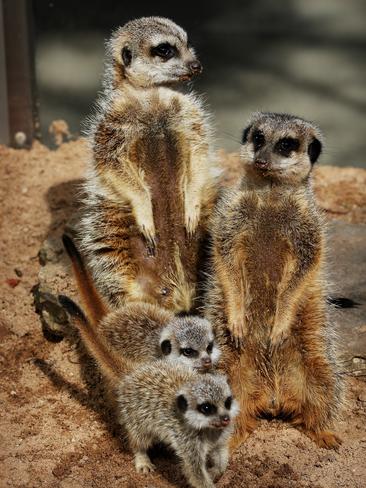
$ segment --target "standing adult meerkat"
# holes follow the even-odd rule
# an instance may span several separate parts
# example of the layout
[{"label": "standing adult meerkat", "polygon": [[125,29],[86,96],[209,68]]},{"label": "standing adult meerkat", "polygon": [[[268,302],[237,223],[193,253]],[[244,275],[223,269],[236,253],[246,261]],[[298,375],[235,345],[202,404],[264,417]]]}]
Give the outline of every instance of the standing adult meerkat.
[{"label": "standing adult meerkat", "polygon": [[301,429],[321,447],[337,448],[341,442],[338,436],[329,430],[342,404],[342,381],[336,362],[334,329],[328,318],[326,280],[324,274],[325,245],[324,222],[316,206],[311,185],[311,170],[322,149],[320,129],[302,119],[288,114],[256,113],[243,134],[241,157],[245,172],[239,189],[225,192],[218,205],[212,221],[212,262],[213,280],[208,293],[206,316],[213,324],[222,352],[222,365],[232,381],[233,390],[240,402],[241,414],[237,424],[236,445],[254,429],[257,417],[262,415],[285,418]]},{"label": "standing adult meerkat", "polygon": [[223,474],[228,462],[228,444],[232,429],[232,419],[236,416],[238,407],[233,397],[225,376],[217,374],[200,374],[195,370],[179,363],[159,360],[137,366],[122,355],[116,353],[90,323],[79,308],[70,300],[65,299],[65,304],[77,325],[82,339],[89,352],[96,361],[109,386],[110,392],[115,398],[114,403],[119,421],[125,428],[130,446],[134,454],[136,471],[143,473],[153,471],[154,467],[146,452],[155,442],[163,442],[174,450],[181,462],[187,480],[193,488],[214,488],[214,479]]},{"label": "standing adult meerkat", "polygon": [[79,234],[83,251],[86,255],[98,287],[111,304],[118,305],[127,301],[141,301],[160,305],[176,313],[193,309],[195,305],[196,287],[199,276],[199,254],[205,233],[207,217],[215,196],[210,124],[200,100],[192,94],[182,94],[173,87],[201,72],[202,68],[184,30],[168,19],[157,17],[146,17],[129,22],[115,32],[107,45],[107,58],[104,91],[99,100],[97,114],[91,121],[89,135],[92,157],[85,189],[86,193],[85,206]]},{"label": "standing adult meerkat", "polygon": [[[215,341],[212,327],[208,320],[198,316],[190,315],[179,317],[157,305],[138,302],[131,303],[111,311],[95,287],[94,283],[72,239],[65,234],[62,241],[71,261],[79,293],[82,300],[88,321],[88,327],[94,329],[94,337],[101,337],[110,350],[116,354],[120,354],[132,364],[138,364],[150,362],[159,359],[165,359],[183,364],[200,372],[207,372],[216,367],[220,356],[220,352]],[[67,297],[60,295],[59,300],[71,317],[72,321],[80,331],[79,325],[84,312],[79,312],[79,307]]]}]

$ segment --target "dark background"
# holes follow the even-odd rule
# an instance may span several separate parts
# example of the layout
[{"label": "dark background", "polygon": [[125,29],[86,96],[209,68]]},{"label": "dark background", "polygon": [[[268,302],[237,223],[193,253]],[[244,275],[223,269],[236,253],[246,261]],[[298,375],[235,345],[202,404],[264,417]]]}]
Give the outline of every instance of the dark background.
[{"label": "dark background", "polygon": [[185,28],[204,66],[204,74],[193,84],[196,91],[203,93],[214,116],[217,132],[217,146],[236,151],[242,128],[253,110],[287,111],[315,121],[326,134],[326,151],[322,159],[323,163],[342,165],[366,166],[365,114],[366,4],[365,0],[234,0],[203,2],[183,1],[179,2],[155,1],[106,1],[34,0],[34,15],[36,39],[36,65],[42,134],[47,139],[47,128],[52,119],[66,119],[74,136],[80,132],[80,123],[90,111],[99,88],[103,65],[104,43],[113,29],[131,19],[142,16],[157,15],[169,17]]}]

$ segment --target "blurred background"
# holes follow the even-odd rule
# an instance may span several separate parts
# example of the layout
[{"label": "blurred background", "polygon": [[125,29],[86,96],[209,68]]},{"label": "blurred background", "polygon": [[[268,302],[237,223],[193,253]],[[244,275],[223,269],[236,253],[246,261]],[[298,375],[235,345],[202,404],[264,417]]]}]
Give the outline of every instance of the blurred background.
[{"label": "blurred background", "polygon": [[326,150],[321,163],[366,167],[366,139],[365,135],[366,93],[365,89],[366,73],[366,0],[278,0],[174,1],[111,1],[33,0],[32,11],[34,25],[36,82],[39,101],[40,128],[44,141],[49,142],[48,127],[53,119],[65,119],[74,137],[80,133],[80,124],[90,112],[100,86],[103,67],[104,43],[113,29],[131,19],[142,16],[157,15],[169,17],[185,28],[204,66],[204,72],[194,84],[194,90],[204,94],[215,121],[217,137],[216,145],[231,151],[237,150],[242,129],[253,110],[284,111],[294,113],[316,122],[326,135]]}]

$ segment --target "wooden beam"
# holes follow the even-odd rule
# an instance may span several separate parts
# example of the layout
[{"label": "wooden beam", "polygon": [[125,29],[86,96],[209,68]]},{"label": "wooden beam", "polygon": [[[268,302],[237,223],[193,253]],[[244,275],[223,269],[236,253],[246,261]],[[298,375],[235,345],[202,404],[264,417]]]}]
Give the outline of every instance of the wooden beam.
[{"label": "wooden beam", "polygon": [[4,24],[3,9],[3,0],[0,0],[0,144],[9,144],[10,140],[9,129],[8,102],[6,75],[5,52]]},{"label": "wooden beam", "polygon": [[3,29],[3,34],[5,50],[5,69],[7,104],[8,136],[8,144],[15,146],[26,147],[30,146],[39,128],[35,92],[34,48],[33,35],[32,0],[0,0],[2,5]]}]

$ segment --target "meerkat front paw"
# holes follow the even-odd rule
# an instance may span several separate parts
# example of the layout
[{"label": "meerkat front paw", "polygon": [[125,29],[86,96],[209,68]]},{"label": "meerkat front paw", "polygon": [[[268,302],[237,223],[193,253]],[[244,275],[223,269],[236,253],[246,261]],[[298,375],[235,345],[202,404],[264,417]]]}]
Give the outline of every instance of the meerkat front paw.
[{"label": "meerkat front paw", "polygon": [[283,329],[281,329],[273,328],[270,335],[270,343],[272,347],[280,345],[287,337],[288,335],[287,331]]},{"label": "meerkat front paw", "polygon": [[186,208],[185,211],[185,226],[187,235],[191,238],[196,230],[198,226],[200,215],[200,207],[197,205],[192,208]]},{"label": "meerkat front paw", "polygon": [[143,474],[147,474],[154,471],[155,467],[151,461],[146,453],[145,453],[140,452],[135,454],[135,467],[137,472]]},{"label": "meerkat front paw", "polygon": [[233,341],[236,345],[238,347],[244,344],[244,341],[247,334],[247,329],[246,324],[241,321],[237,321],[228,325],[231,337]]},{"label": "meerkat front paw", "polygon": [[148,249],[150,255],[155,255],[156,243],[156,239],[155,228],[153,224],[151,226],[143,225],[141,227],[141,232],[143,235],[146,241]]}]

